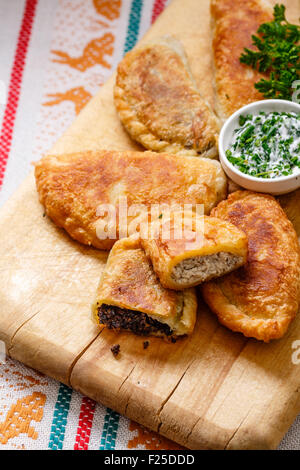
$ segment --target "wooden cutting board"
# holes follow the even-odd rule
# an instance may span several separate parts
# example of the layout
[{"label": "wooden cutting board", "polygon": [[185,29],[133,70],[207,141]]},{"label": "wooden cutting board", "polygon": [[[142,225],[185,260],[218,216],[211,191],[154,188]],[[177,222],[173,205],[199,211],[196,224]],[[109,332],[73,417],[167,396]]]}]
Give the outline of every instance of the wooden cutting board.
[{"label": "wooden cutting board", "polygon": [[[275,448],[300,410],[300,366],[292,364],[293,342],[300,339],[300,318],[296,319],[284,338],[267,345],[231,332],[219,325],[215,317],[200,300],[197,325],[193,337],[169,344],[151,337],[149,349],[143,350],[143,339],[129,334],[118,334],[97,328],[91,320],[90,307],[108,253],[84,247],[71,240],[64,231],[55,227],[43,214],[43,209],[38,202],[32,173],[0,212],[0,294],[1,302],[0,339],[4,340],[10,356],[57,379],[109,407],[191,449],[213,448],[218,449]],[[174,0],[148,33],[146,39],[168,33],[176,35],[184,44],[200,90],[212,101],[212,78],[208,0]],[[56,153],[89,149],[131,149],[138,148],[123,131],[115,112],[112,99],[113,76],[81,113],[74,123],[52,150]],[[298,217],[299,192],[287,199],[292,216]],[[295,21],[299,14],[299,0],[288,0],[289,17]],[[121,345],[121,354],[116,360],[109,349],[115,342]]]}]

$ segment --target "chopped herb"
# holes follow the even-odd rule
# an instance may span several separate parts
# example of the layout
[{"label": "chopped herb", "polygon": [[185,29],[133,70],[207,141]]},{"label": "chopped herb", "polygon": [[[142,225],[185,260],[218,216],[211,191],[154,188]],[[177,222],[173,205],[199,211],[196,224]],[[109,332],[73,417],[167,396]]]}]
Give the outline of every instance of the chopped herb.
[{"label": "chopped herb", "polygon": [[[270,22],[264,23],[257,29],[257,35],[252,35],[252,40],[256,50],[245,48],[240,58],[240,62],[269,75],[269,79],[262,79],[255,84],[255,88],[266,98],[272,98],[292,100],[293,88],[293,83],[300,79],[300,26],[289,23],[286,18],[285,13],[285,5],[276,4],[273,13],[274,19]],[[300,84],[295,89],[300,91]]]},{"label": "chopped herb", "polygon": [[147,349],[149,345],[149,341],[144,341],[143,344],[143,348],[146,349]]},{"label": "chopped herb", "polygon": [[239,120],[240,128],[235,129],[233,135],[233,140],[230,147],[225,152],[228,161],[243,173],[256,177],[263,178],[275,178],[281,176],[287,176],[293,174],[300,174],[300,158],[299,154],[300,138],[300,114],[281,112],[272,112],[268,114],[260,112],[258,116],[250,115],[244,116],[240,116]]}]

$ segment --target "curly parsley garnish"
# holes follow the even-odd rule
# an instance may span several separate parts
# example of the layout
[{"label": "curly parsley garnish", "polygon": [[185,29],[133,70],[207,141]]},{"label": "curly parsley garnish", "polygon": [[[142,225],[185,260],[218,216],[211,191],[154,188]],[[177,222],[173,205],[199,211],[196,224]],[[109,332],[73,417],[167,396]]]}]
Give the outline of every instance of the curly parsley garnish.
[{"label": "curly parsley garnish", "polygon": [[[285,13],[285,6],[276,4],[273,13],[274,18],[272,22],[263,23],[257,30],[257,35],[252,35],[253,44],[258,50],[252,50],[245,48],[240,58],[240,62],[260,71],[270,73],[269,80],[263,78],[255,84],[255,88],[266,98],[273,98],[291,100],[293,89],[293,83],[300,78],[300,26],[289,23],[286,18]],[[295,89],[300,90],[299,84]]]}]

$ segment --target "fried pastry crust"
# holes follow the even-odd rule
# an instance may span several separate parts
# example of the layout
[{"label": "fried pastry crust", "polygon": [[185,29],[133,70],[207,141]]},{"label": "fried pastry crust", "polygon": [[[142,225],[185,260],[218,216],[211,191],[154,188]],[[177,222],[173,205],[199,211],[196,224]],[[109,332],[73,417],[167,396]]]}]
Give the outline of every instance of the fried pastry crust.
[{"label": "fried pastry crust", "polygon": [[[167,217],[162,218],[161,226],[154,220],[149,229],[149,236],[141,241],[142,246],[151,260],[154,269],[164,287],[171,289],[179,290],[197,285],[204,281],[219,276],[218,272],[228,273],[246,263],[248,245],[246,235],[234,225],[218,218],[187,212],[178,211],[172,213]],[[223,260],[236,260],[228,266],[219,264],[217,269],[218,256]]]},{"label": "fried pastry crust", "polygon": [[174,38],[167,36],[158,39],[142,47],[135,49],[127,54],[118,67],[114,95],[115,105],[122,123],[132,138],[148,149],[159,152],[179,153],[183,155],[195,155],[200,154],[204,157],[217,157],[217,143],[218,125],[216,117],[197,89],[189,68],[187,57],[181,43]]},{"label": "fried pastry crust", "polygon": [[298,311],[300,299],[300,254],[297,236],[292,224],[287,218],[283,210],[272,196],[245,191],[237,191],[229,196],[227,200],[220,203],[212,212],[213,216],[229,221],[245,232],[248,237],[248,261],[246,265],[235,272],[213,281],[208,282],[202,286],[202,292],[205,300],[209,306],[217,315],[221,323],[234,331],[238,331],[249,337],[253,337],[266,342],[282,337]]},{"label": "fried pastry crust", "polygon": [[216,100],[216,106],[217,114],[223,121],[241,107],[249,103],[263,99],[263,96],[254,88],[254,84],[262,78],[267,76],[241,63],[239,59],[245,47],[253,49],[251,37],[262,23],[273,20],[272,9],[268,2],[264,0],[211,0],[211,10],[213,37],[213,49],[215,72]]},{"label": "fried pastry crust", "polygon": [[293,224],[297,234],[297,235],[300,242],[300,189],[295,191],[278,197],[278,199],[282,207],[286,214]]},{"label": "fried pastry crust", "polygon": [[[74,239],[82,243],[106,250],[111,248],[116,240],[127,236],[126,225],[124,234],[120,233],[119,218],[121,199],[126,197],[128,207],[137,204],[143,205],[141,211],[149,211],[151,204],[172,204],[179,203],[204,204],[205,214],[209,212],[218,202],[226,197],[227,185],[225,175],[218,161],[194,157],[183,158],[179,156],[149,152],[88,151],[79,153],[46,156],[35,165],[35,175],[40,201],[45,208],[46,213],[59,227],[63,227]],[[99,239],[99,233],[103,219],[107,218],[107,214],[97,214],[97,208],[104,204],[111,204],[116,211],[116,235],[110,234],[110,238]],[[127,224],[129,229],[130,222],[138,215],[128,213]]]},{"label": "fried pastry crust", "polygon": [[111,250],[108,260],[100,281],[95,302],[93,306],[93,316],[99,322],[98,312],[102,305],[118,307],[126,315],[126,310],[134,311],[141,314],[146,314],[154,320],[168,325],[173,332],[172,336],[178,336],[192,333],[196,321],[197,301],[196,294],[193,288],[178,292],[163,288],[154,272],[151,264],[140,244],[140,240],[132,238],[126,238],[118,241]]}]

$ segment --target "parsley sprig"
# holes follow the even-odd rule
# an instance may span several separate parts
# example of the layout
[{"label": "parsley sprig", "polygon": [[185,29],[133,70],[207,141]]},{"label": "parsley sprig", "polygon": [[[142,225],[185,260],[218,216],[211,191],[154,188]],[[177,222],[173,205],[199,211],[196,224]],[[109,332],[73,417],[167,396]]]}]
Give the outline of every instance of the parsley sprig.
[{"label": "parsley sprig", "polygon": [[292,86],[295,81],[300,79],[300,26],[289,23],[286,18],[285,13],[285,6],[276,4],[273,13],[274,18],[273,21],[261,24],[257,31],[257,35],[252,35],[253,44],[258,50],[253,50],[245,48],[240,58],[240,62],[247,65],[261,72],[265,72],[270,74],[268,79],[263,78],[255,84],[255,88],[266,98],[273,98],[291,100],[293,90]]}]

